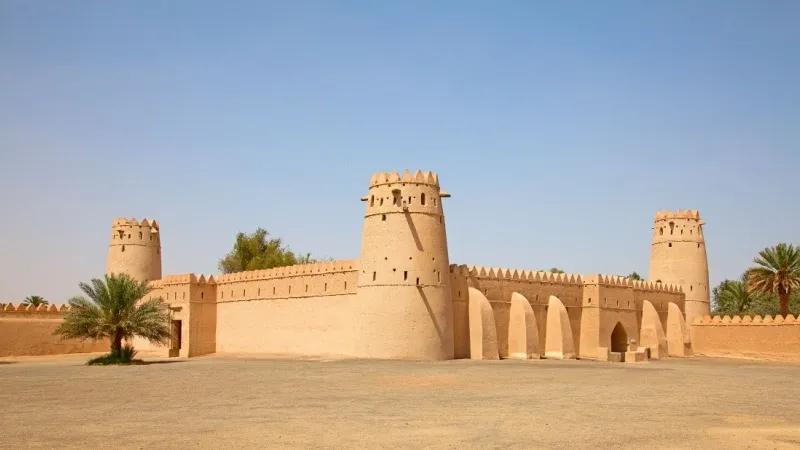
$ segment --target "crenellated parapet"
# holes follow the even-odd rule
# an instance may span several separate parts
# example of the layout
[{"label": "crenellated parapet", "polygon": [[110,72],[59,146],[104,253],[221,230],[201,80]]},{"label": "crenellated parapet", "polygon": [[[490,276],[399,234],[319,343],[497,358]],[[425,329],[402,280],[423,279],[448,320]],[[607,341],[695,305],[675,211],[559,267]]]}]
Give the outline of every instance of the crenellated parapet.
[{"label": "crenellated parapet", "polygon": [[0,314],[5,315],[18,315],[18,317],[25,317],[33,315],[46,315],[60,318],[61,314],[71,309],[70,305],[62,305],[58,307],[55,305],[39,305],[38,307],[33,305],[20,304],[16,306],[12,303],[8,303],[0,310]]},{"label": "crenellated parapet", "polygon": [[160,279],[162,275],[161,258],[161,231],[158,222],[154,220],[143,219],[140,221],[135,218],[115,218],[112,223],[106,271],[108,273],[126,273],[138,281],[150,281]]},{"label": "crenellated parapet", "polygon": [[559,297],[568,308],[580,306],[584,281],[582,276],[577,274],[559,273],[540,271],[469,265],[450,265],[450,275],[454,301],[466,301],[465,291],[467,287],[475,288],[485,295],[493,304],[500,303],[510,303],[511,295],[515,292],[526,297],[534,308],[538,307],[545,308],[551,295]]},{"label": "crenellated parapet", "polygon": [[700,214],[699,210],[680,210],[675,211],[665,210],[658,211],[656,214],[656,220],[681,219],[688,219],[701,220]]},{"label": "crenellated parapet", "polygon": [[583,283],[581,275],[540,271],[523,270],[491,267],[460,265],[454,264],[450,266],[450,273],[454,275],[471,276],[476,278],[525,281],[549,283],[554,283],[580,285]]},{"label": "crenellated parapet", "polygon": [[149,282],[148,285],[156,289],[166,286],[187,284],[206,285],[215,285],[216,281],[213,275],[208,275],[208,277],[202,274],[187,273],[189,274],[169,275],[161,279]]},{"label": "crenellated parapet", "polygon": [[439,187],[439,181],[438,176],[435,172],[417,170],[412,174],[406,169],[401,176],[396,170],[390,173],[385,172],[381,172],[373,174],[370,179],[370,188],[385,184],[400,183],[412,183],[420,185],[427,185]]},{"label": "crenellated parapet", "polygon": [[286,266],[269,269],[250,271],[219,275],[216,279],[217,284],[224,284],[234,282],[283,278],[311,275],[319,275],[331,273],[340,273],[357,271],[360,263],[356,260],[340,260],[342,261],[327,262]]},{"label": "crenellated parapet", "polygon": [[682,293],[682,289],[679,285],[666,283],[662,283],[640,280],[634,280],[629,278],[612,275],[593,274],[591,275],[586,275],[584,279],[584,284],[596,284],[611,287],[629,287],[637,290],[653,292]]},{"label": "crenellated parapet", "polygon": [[160,246],[160,228],[158,223],[155,219],[149,220],[145,218],[139,221],[135,218],[115,218],[112,223],[112,235],[111,239],[112,243],[124,243],[128,245],[137,245]]},{"label": "crenellated parapet", "polygon": [[358,260],[343,260],[337,261],[279,267],[270,269],[250,271],[218,275],[215,280],[218,303],[284,298],[315,297],[356,293],[359,264]]},{"label": "crenellated parapet", "polygon": [[793,315],[790,314],[785,317],[779,315],[771,316],[767,315],[763,317],[759,315],[752,316],[741,316],[737,315],[731,316],[727,315],[721,316],[717,315],[713,316],[706,315],[695,319],[692,325],[704,326],[709,325],[800,325],[800,320],[796,319]]}]

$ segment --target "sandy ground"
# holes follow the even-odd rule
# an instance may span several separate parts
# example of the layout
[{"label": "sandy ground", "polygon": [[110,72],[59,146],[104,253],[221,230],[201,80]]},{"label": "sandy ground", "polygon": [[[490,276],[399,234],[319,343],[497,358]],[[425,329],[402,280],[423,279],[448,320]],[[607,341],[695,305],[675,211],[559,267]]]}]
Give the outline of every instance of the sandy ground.
[{"label": "sandy ground", "polygon": [[86,355],[0,359],[0,414],[2,421],[0,448],[383,448],[782,448],[800,448],[800,364],[695,357],[637,364],[619,364],[583,361],[453,361],[433,363],[394,361],[271,359],[217,355],[189,360],[145,358],[155,364],[123,367],[84,367]]}]

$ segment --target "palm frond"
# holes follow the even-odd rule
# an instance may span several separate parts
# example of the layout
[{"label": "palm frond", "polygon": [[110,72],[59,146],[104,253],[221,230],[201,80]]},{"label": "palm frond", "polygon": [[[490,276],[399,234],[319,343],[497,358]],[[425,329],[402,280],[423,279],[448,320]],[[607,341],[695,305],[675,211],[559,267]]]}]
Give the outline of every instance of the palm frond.
[{"label": "palm frond", "polygon": [[169,311],[165,302],[160,298],[147,300],[139,304],[140,300],[147,296],[152,290],[145,281],[138,282],[126,274],[107,274],[103,279],[96,278],[87,283],[79,283],[80,288],[86,295],[69,299],[70,309],[64,314],[64,319],[55,332],[65,338],[86,339],[107,339],[112,341],[112,348],[120,343],[114,339],[140,336],[153,342],[165,343],[170,337],[169,320]]}]

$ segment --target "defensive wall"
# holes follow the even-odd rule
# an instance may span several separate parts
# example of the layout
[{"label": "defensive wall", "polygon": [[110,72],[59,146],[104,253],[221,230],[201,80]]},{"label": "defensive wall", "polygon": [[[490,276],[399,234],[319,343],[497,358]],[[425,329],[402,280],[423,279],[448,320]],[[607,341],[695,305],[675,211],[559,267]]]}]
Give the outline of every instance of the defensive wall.
[{"label": "defensive wall", "polygon": [[474,288],[487,298],[492,308],[499,358],[509,358],[509,333],[512,299],[514,293],[521,294],[529,303],[534,313],[539,350],[546,347],[548,309],[551,297],[557,297],[566,310],[569,322],[572,341],[578,357],[586,359],[596,359],[601,348],[607,348],[612,351],[624,352],[628,349],[615,348],[611,341],[612,333],[619,322],[624,329],[623,341],[637,343],[642,325],[642,313],[643,303],[646,299],[654,306],[663,329],[667,329],[668,305],[673,302],[681,311],[684,306],[684,294],[679,286],[627,279],[623,277],[602,275],[582,275],[513,269],[483,267],[482,266],[450,265],[450,274],[453,303],[455,346],[455,358],[470,358],[469,288]]},{"label": "defensive wall", "polygon": [[762,317],[718,316],[711,317],[707,315],[701,318],[696,319],[692,326],[692,336],[695,353],[709,356],[736,357],[783,360],[800,360],[800,321],[790,314],[785,318],[779,315]]},{"label": "defensive wall", "polygon": [[35,307],[31,305],[21,305],[15,306],[9,302],[0,312],[0,357],[13,356],[32,356],[95,352],[104,352],[109,350],[111,344],[106,341],[83,341],[71,339],[64,340],[59,336],[53,334],[56,329],[63,319],[63,313],[69,310],[69,306],[56,307],[55,305]]},{"label": "defensive wall", "polygon": [[168,346],[156,346],[143,339],[134,339],[134,345],[137,349],[146,350],[158,350],[162,348],[169,348],[170,355],[187,357],[198,356],[216,352],[217,307],[216,303],[217,287],[216,281],[213,276],[205,277],[204,275],[184,274],[182,275],[171,275],[148,283],[152,290],[147,298],[162,297],[170,306],[170,315],[173,339]]},{"label": "defensive wall", "polygon": [[355,324],[359,311],[357,297],[358,261],[336,261],[222,275],[217,278],[217,351],[231,353],[257,353],[307,355],[352,355],[354,342],[359,338]]}]

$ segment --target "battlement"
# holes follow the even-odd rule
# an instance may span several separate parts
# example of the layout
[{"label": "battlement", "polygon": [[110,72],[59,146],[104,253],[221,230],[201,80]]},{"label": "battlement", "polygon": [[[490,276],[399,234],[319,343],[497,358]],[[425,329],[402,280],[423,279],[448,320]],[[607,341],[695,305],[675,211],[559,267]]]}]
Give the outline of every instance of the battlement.
[{"label": "battlement", "polygon": [[206,276],[202,274],[198,275],[191,273],[187,274],[169,275],[161,279],[149,282],[150,286],[155,289],[170,285],[190,284],[203,285],[213,285],[217,283],[213,275]]},{"label": "battlement", "polygon": [[113,228],[124,227],[146,227],[151,228],[155,230],[159,230],[159,226],[158,222],[154,219],[150,221],[144,217],[141,222],[134,218],[129,219],[127,218],[114,218],[112,225]]},{"label": "battlement", "polygon": [[472,276],[479,278],[544,282],[549,283],[574,284],[578,285],[584,283],[580,275],[539,271],[524,270],[463,265],[458,265],[452,264],[450,267],[450,273],[455,275]]},{"label": "battlement", "polygon": [[712,317],[707,315],[695,319],[692,325],[781,325],[785,324],[794,325],[800,325],[800,320],[796,319],[793,315],[789,314],[785,318],[779,315],[773,316],[765,316],[762,318],[759,314],[753,317],[747,316],[741,317],[737,315],[732,316],[726,315],[722,317],[718,315]]},{"label": "battlement", "polygon": [[390,173],[382,172],[376,173],[371,176],[370,183],[370,188],[381,185],[393,183],[412,183],[429,185],[439,187],[439,180],[437,174],[429,171],[423,172],[419,170],[411,174],[407,168],[401,175],[394,171]]},{"label": "battlement", "polygon": [[674,219],[684,219],[701,220],[700,214],[699,210],[677,210],[677,212],[671,211],[663,210],[657,212],[655,218],[656,221]]},{"label": "battlement", "polygon": [[60,315],[64,312],[68,311],[72,308],[68,305],[63,305],[59,307],[52,305],[47,306],[43,305],[36,306],[21,304],[15,307],[12,303],[8,303],[0,310],[0,314],[18,313],[32,315],[30,314],[43,315],[43,314],[50,315]]},{"label": "battlement", "polygon": [[110,245],[115,246],[136,245],[148,247],[160,247],[160,233],[158,221],[154,220],[142,219],[141,223],[138,219],[115,218],[112,224],[112,235]]},{"label": "battlement", "polygon": [[678,293],[683,293],[681,286],[674,284],[668,284],[639,280],[635,280],[625,277],[610,275],[593,274],[591,275],[586,275],[584,279],[584,284],[589,285],[597,285],[613,287],[619,286],[624,287],[630,287],[636,290],[655,292]]},{"label": "battlement", "polygon": [[342,260],[340,261],[295,265],[280,267],[270,269],[250,271],[219,275],[216,280],[216,284],[220,284],[250,280],[260,280],[331,273],[351,272],[359,270],[359,260]]}]

